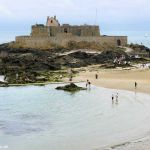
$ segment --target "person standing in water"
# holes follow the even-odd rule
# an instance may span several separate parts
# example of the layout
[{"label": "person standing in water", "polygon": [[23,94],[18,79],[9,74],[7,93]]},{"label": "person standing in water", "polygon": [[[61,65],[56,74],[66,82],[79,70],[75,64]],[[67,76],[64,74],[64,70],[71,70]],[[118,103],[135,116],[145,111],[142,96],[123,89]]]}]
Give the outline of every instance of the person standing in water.
[{"label": "person standing in water", "polygon": [[88,82],[89,88],[90,90],[91,88],[91,82],[90,81]]},{"label": "person standing in water", "polygon": [[119,96],[117,92],[116,97],[116,103],[118,103],[118,98]]},{"label": "person standing in water", "polygon": [[135,90],[137,87],[137,82],[135,82]]},{"label": "person standing in water", "polygon": [[86,83],[86,88],[90,88],[89,89],[91,88],[91,83],[88,79]]},{"label": "person standing in water", "polygon": [[114,95],[112,93],[112,104],[114,101]]},{"label": "person standing in water", "polygon": [[89,82],[89,81],[87,78],[86,87],[87,89]]}]

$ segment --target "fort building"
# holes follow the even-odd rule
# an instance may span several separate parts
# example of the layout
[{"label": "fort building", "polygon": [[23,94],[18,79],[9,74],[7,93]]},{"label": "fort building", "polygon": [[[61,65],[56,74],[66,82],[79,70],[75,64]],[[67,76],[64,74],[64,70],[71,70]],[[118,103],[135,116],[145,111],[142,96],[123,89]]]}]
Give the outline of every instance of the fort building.
[{"label": "fort building", "polygon": [[16,45],[20,45],[21,47],[36,48],[50,48],[54,46],[58,46],[67,47],[70,42],[79,43],[83,43],[81,42],[88,43],[94,43],[101,46],[110,45],[114,47],[121,46],[125,46],[127,43],[127,36],[111,36],[101,35],[99,26],[95,25],[79,25],[81,26],[65,24],[60,25],[59,21],[57,20],[56,16],[53,17],[47,17],[46,25],[42,24],[36,24],[32,26],[31,32],[30,36],[17,36],[15,42]]}]

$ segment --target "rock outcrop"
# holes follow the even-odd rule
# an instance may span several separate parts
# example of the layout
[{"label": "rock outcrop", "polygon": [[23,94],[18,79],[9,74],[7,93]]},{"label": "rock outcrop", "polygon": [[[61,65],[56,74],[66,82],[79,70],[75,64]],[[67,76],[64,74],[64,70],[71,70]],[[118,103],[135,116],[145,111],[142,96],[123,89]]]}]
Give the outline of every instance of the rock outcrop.
[{"label": "rock outcrop", "polygon": [[[37,77],[41,76],[46,73],[50,71],[55,71],[70,68],[76,68],[85,67],[91,65],[95,65],[99,64],[105,66],[117,67],[117,65],[114,65],[114,60],[116,57],[119,58],[123,56],[125,57],[124,61],[132,61],[132,58],[128,56],[128,54],[124,51],[120,49],[112,50],[96,51],[98,52],[91,53],[87,51],[82,51],[82,49],[79,51],[75,51],[71,52],[70,50],[66,49],[59,48],[55,49],[46,49],[46,50],[23,48],[11,48],[10,49],[9,44],[2,44],[4,45],[0,45],[0,74],[6,75],[9,83],[28,83],[38,82]],[[44,81],[49,81],[49,77],[45,76]],[[123,64],[119,67],[122,67],[127,66]],[[56,80],[51,79],[54,81]]]},{"label": "rock outcrop", "polygon": [[71,83],[69,84],[64,86],[60,86],[55,89],[60,90],[62,90],[70,92],[76,92],[82,90],[86,90],[86,88],[80,87],[74,84],[75,83]]}]

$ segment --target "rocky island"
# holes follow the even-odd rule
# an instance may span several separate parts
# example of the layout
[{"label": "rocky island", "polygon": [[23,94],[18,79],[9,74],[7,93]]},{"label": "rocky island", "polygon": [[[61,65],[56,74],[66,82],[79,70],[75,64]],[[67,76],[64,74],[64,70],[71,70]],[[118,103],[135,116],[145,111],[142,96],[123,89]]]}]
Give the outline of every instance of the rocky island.
[{"label": "rocky island", "polygon": [[127,36],[106,36],[100,34],[99,26],[84,25],[80,26],[73,26],[66,24],[61,25],[56,18],[56,16],[52,17],[48,17],[46,25],[37,24],[32,26],[32,30],[30,36],[24,36],[16,37],[16,41],[0,45],[0,75],[5,76],[5,80],[9,85],[14,84],[28,84],[48,82],[60,82],[63,78],[70,77],[69,69],[72,70],[74,75],[78,73],[78,70],[74,71],[73,72],[74,68],[80,68],[94,65],[98,65],[102,68],[106,68],[127,67],[131,66],[135,63],[141,62],[145,63],[149,62],[150,52],[149,48],[142,45],[131,44],[127,45]]},{"label": "rocky island", "polygon": [[62,90],[70,92],[76,92],[82,90],[86,90],[87,88],[80,87],[73,83],[71,83],[69,84],[64,86],[60,86],[55,89],[60,90]]},{"label": "rocky island", "polygon": [[[141,62],[144,63],[148,62],[149,53],[145,50],[134,50],[131,52],[126,52],[126,48],[119,48],[101,51],[100,50],[78,49],[79,50],[71,49],[52,49],[42,50],[38,49],[20,48],[13,48],[9,47],[9,44],[0,45],[0,74],[5,76],[5,78],[9,84],[25,84],[30,83],[53,82],[58,82],[62,80],[62,78],[67,77],[69,78],[70,74],[68,74],[68,69],[72,68],[72,70],[75,68],[79,68],[88,66],[93,65],[101,65],[99,66],[105,68],[128,67],[135,63]],[[113,61],[117,58],[122,58],[123,60],[118,63]],[[132,56],[134,56],[138,54],[142,57],[137,58]],[[74,74],[78,73],[78,71],[75,71]],[[140,55],[141,51],[143,53]]]}]

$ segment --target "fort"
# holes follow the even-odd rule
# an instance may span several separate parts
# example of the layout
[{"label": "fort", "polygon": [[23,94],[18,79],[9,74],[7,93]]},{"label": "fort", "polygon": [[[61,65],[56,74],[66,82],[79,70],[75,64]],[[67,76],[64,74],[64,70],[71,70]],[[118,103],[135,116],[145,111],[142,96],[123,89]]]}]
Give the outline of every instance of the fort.
[{"label": "fort", "polygon": [[77,45],[83,43],[88,47],[89,43],[96,45],[98,45],[98,47],[103,47],[110,46],[114,47],[127,45],[127,36],[113,36],[101,35],[99,26],[95,25],[79,25],[81,26],[65,24],[60,25],[59,21],[57,20],[56,16],[52,17],[47,17],[47,20],[46,25],[40,24],[36,24],[32,26],[31,32],[30,36],[17,36],[14,45],[19,46],[25,48],[38,48],[43,49],[55,47],[67,47],[71,45],[71,44],[75,44]]}]

